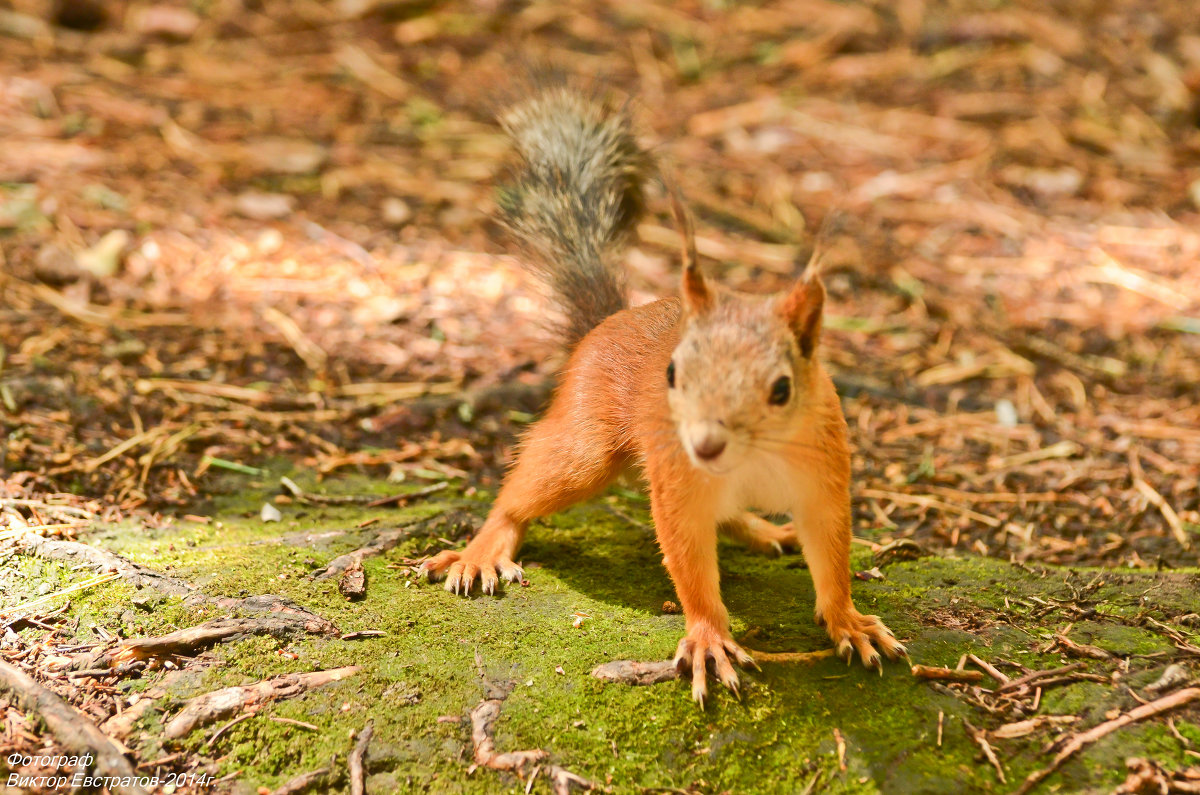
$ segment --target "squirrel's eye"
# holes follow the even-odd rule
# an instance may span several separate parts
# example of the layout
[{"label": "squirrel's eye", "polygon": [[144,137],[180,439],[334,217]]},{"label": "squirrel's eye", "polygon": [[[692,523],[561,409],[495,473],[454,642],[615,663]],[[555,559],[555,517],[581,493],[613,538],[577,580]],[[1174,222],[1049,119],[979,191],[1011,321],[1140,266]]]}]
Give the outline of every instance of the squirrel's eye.
[{"label": "squirrel's eye", "polygon": [[668,387],[673,389],[675,386],[675,365],[672,360],[667,367],[666,372]]},{"label": "squirrel's eye", "polygon": [[786,405],[790,397],[791,387],[789,378],[784,376],[777,379],[772,385],[768,402],[774,406],[781,406]]}]

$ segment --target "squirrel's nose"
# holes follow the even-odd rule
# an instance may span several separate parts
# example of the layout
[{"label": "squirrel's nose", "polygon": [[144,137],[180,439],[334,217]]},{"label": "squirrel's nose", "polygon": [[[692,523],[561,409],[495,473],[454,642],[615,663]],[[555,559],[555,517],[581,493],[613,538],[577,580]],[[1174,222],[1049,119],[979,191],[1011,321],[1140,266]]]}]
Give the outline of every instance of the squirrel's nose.
[{"label": "squirrel's nose", "polygon": [[720,456],[726,447],[726,440],[718,436],[709,435],[705,435],[693,441],[693,449],[697,457],[708,462],[714,460]]}]

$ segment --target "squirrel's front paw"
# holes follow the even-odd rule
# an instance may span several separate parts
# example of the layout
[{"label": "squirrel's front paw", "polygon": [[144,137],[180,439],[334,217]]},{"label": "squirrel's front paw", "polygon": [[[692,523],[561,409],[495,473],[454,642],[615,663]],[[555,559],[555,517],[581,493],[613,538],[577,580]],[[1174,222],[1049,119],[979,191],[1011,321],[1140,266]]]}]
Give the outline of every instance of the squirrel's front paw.
[{"label": "squirrel's front paw", "polygon": [[817,619],[818,624],[824,624],[835,645],[837,655],[850,663],[856,650],[866,668],[877,668],[882,675],[882,662],[879,650],[891,660],[907,656],[906,648],[894,638],[894,634],[882,622],[878,616],[862,614],[852,607],[838,613],[822,616],[818,614]]},{"label": "squirrel's front paw", "polygon": [[692,697],[703,708],[707,690],[707,661],[712,659],[717,676],[725,686],[737,694],[740,681],[730,661],[730,655],[742,666],[757,666],[752,657],[733,641],[727,632],[720,632],[710,625],[698,624],[693,626],[679,643],[673,662],[684,677],[690,669],[692,680]]},{"label": "squirrel's front paw", "polygon": [[520,582],[524,576],[522,568],[502,554],[473,549],[469,546],[461,551],[445,550],[422,563],[417,572],[425,574],[431,582],[445,576],[445,589],[456,594],[469,595],[477,578],[480,582],[482,593],[494,594],[500,577],[512,582]]}]

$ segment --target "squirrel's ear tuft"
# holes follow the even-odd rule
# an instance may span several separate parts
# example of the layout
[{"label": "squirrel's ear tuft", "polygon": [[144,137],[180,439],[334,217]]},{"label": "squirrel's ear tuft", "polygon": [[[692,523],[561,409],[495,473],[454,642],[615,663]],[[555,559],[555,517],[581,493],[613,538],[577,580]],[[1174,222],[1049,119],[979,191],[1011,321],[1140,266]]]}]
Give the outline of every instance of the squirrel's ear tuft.
[{"label": "squirrel's ear tuft", "polygon": [[713,302],[713,294],[698,264],[693,259],[685,264],[683,276],[682,295],[683,303],[686,313],[691,315],[702,314],[710,308]]},{"label": "squirrel's ear tuft", "polygon": [[816,275],[800,280],[782,300],[779,311],[794,333],[804,358],[811,358],[819,340],[825,291],[821,280]]},{"label": "squirrel's ear tuft", "polygon": [[705,312],[713,304],[713,295],[699,267],[691,217],[684,205],[679,190],[673,185],[669,185],[672,210],[680,234],[681,256],[683,267],[682,300],[686,314],[693,315]]}]

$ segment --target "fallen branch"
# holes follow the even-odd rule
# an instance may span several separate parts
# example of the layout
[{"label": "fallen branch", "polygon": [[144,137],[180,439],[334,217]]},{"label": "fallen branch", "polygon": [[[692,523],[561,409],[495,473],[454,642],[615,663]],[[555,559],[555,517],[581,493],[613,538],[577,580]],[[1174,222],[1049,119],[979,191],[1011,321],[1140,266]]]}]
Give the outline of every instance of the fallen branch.
[{"label": "fallen branch", "polygon": [[234,715],[244,709],[255,709],[265,703],[294,697],[315,688],[350,677],[362,669],[358,666],[348,666],[340,668],[309,673],[287,674],[246,686],[231,687],[207,693],[189,700],[182,710],[165,726],[163,734],[167,739],[180,739],[196,729]]},{"label": "fallen branch", "polygon": [[443,481],[412,492],[403,493],[380,498],[368,503],[366,507],[388,507],[407,503],[412,500],[425,498],[449,488],[449,482]]},{"label": "fallen branch", "polygon": [[1064,653],[1077,657],[1082,657],[1100,660],[1109,660],[1114,656],[1107,651],[1096,646],[1078,643],[1067,637],[1065,633],[1055,634],[1055,642],[1057,647],[1062,649]]},{"label": "fallen branch", "polygon": [[986,734],[972,725],[967,719],[963,718],[962,721],[964,729],[970,738],[979,746],[987,760],[995,769],[1000,783],[1005,784],[1007,783],[1005,774],[1002,766],[993,749],[987,739]]},{"label": "fallen branch", "polygon": [[212,734],[206,744],[210,749],[220,737],[228,730],[240,723],[254,717],[255,712],[249,712],[235,718],[220,728]]},{"label": "fallen branch", "polygon": [[50,603],[59,598],[119,579],[117,574],[105,574],[95,576],[62,589],[30,600],[4,610],[0,610],[0,614],[11,623],[20,620],[33,624],[38,623],[28,615],[43,610]]},{"label": "fallen branch", "polygon": [[370,740],[373,733],[373,720],[368,720],[364,728],[360,733],[355,746],[349,758],[350,785],[351,795],[365,795],[365,781],[364,758],[367,752]]},{"label": "fallen branch", "polygon": [[555,795],[567,795],[574,789],[580,789],[586,791],[594,790],[599,786],[590,780],[581,777],[557,765],[551,765],[545,770],[551,782]]},{"label": "fallen branch", "polygon": [[54,693],[40,685],[21,669],[0,660],[0,689],[11,692],[22,707],[42,720],[65,749],[76,755],[90,754],[94,760],[93,769],[98,775],[120,779],[128,778],[132,783],[125,785],[118,783],[108,785],[113,792],[144,794],[146,790],[137,784],[137,774],[116,743],[106,736],[85,716]]},{"label": "fallen branch", "polygon": [[1006,724],[991,730],[987,733],[992,739],[1013,739],[1023,737],[1041,729],[1047,727],[1066,725],[1077,722],[1081,718],[1073,715],[1039,715],[1032,718]]},{"label": "fallen branch", "polygon": [[1025,795],[1057,770],[1069,759],[1083,748],[1117,730],[1133,723],[1177,708],[1200,698],[1200,687],[1190,687],[1173,693],[1142,705],[1113,719],[1100,724],[1085,732],[1077,734],[1066,740],[1061,749],[1048,766],[1029,774],[1013,795]]},{"label": "fallen branch", "polygon": [[962,683],[977,683],[983,680],[984,674],[980,671],[952,669],[941,667],[918,665],[913,665],[911,671],[913,676],[920,679],[946,681]]},{"label": "fallen branch", "polygon": [[124,710],[106,720],[100,727],[103,733],[118,740],[123,740],[131,734],[137,722],[154,708],[157,700],[163,698],[185,674],[181,671],[168,671],[156,684],[141,694],[136,702]]},{"label": "fallen branch", "polygon": [[997,689],[997,693],[1005,693],[1023,689],[1037,683],[1041,686],[1047,680],[1053,678],[1059,678],[1063,675],[1079,671],[1087,666],[1083,663],[1076,663],[1054,669],[1032,672],[1002,685]]},{"label": "fallen branch", "polygon": [[968,659],[974,663],[986,672],[990,676],[1002,685],[1006,684],[1010,681],[1010,677],[1001,672],[987,661],[973,654],[968,654]]},{"label": "fallen branch", "polygon": [[1114,790],[1114,795],[1133,795],[1146,792],[1173,793],[1200,793],[1200,767],[1192,767],[1168,772],[1158,761],[1142,758],[1126,758],[1126,768],[1130,771],[1126,781]]}]

